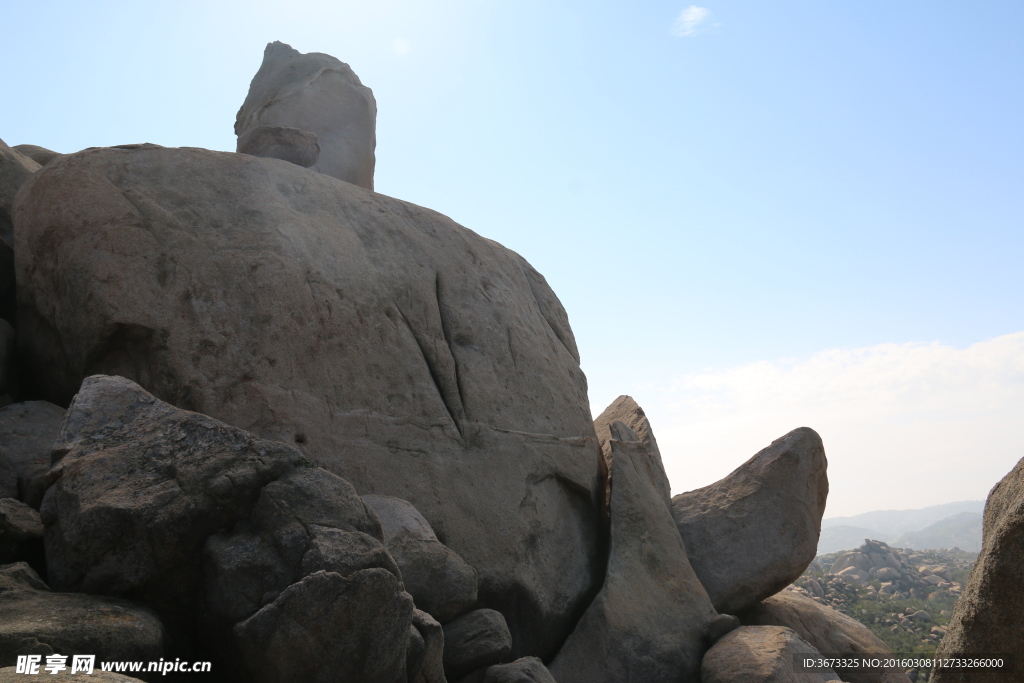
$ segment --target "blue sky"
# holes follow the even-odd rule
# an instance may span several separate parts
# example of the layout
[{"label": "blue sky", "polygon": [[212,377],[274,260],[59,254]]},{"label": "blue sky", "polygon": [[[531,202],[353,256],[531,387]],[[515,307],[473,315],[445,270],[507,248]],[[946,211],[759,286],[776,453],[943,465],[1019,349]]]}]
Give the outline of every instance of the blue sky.
[{"label": "blue sky", "polygon": [[632,394],[651,414],[676,492],[711,483],[782,433],[804,424],[820,430],[829,454],[832,486],[828,516],[980,498],[1024,453],[1024,338],[1024,201],[1023,3],[1015,2],[700,2],[482,1],[41,3],[2,1],[7,35],[0,48],[1,136],[8,144],[34,143],[66,153],[89,146],[143,142],[234,150],[233,120],[268,41],[281,40],[304,52],[327,52],[349,63],[378,99],[376,190],[435,209],[525,255],[548,279],[570,314],[597,413],[619,393]]}]

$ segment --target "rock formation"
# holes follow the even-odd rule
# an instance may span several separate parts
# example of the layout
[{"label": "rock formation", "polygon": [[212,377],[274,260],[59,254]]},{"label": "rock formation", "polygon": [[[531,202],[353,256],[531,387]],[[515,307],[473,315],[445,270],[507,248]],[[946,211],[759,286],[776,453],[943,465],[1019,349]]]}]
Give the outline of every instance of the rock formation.
[{"label": "rock formation", "polygon": [[611,485],[609,561],[604,585],[549,668],[559,683],[618,683],[690,680],[698,676],[706,631],[716,614],[706,593],[689,566],[686,553],[663,496],[661,463],[638,436],[620,420],[610,424]]},{"label": "rock formation", "polygon": [[[990,492],[985,506],[982,550],[953,612],[949,627],[936,652],[938,658],[977,654],[1018,656],[1024,645],[1024,631],[1021,627],[1021,615],[1024,611],[1024,481],[1024,458]],[[1014,672],[995,669],[939,669],[932,675],[934,683],[981,683],[1023,680],[1021,661],[1014,661]]]},{"label": "rock formation", "polygon": [[660,452],[649,421],[644,411],[631,396],[621,395],[594,420],[596,432],[602,447],[602,452],[606,462],[610,462],[610,454],[611,424],[618,420],[627,425],[637,436],[648,450],[650,469],[649,475],[663,496],[667,507],[671,507],[671,489],[668,478],[665,472]]},{"label": "rock formation", "polygon": [[809,657],[820,657],[820,652],[803,640],[792,629],[776,626],[743,626],[726,635],[705,654],[701,668],[701,683],[829,683],[839,679],[833,670],[818,672],[801,672],[795,666],[794,655],[805,655]]},{"label": "rock formation", "polygon": [[20,144],[13,147],[14,150],[34,161],[41,166],[44,166],[54,159],[63,156],[62,154],[37,145],[25,144]]},{"label": "rock formation", "polygon": [[[278,157],[371,190],[373,186],[375,138],[376,103],[371,90],[363,85],[350,67],[331,56],[319,53],[302,54],[280,41],[267,44],[262,65],[250,84],[249,92],[236,117],[235,132],[239,138],[237,151],[267,156],[285,155]],[[298,150],[310,150],[317,144],[318,157],[308,164],[294,159]],[[292,129],[296,133],[283,133],[282,129]]]},{"label": "rock formation", "polygon": [[801,575],[814,557],[828,490],[825,454],[820,437],[811,429],[801,427],[778,439],[723,479],[707,487],[677,495],[672,500],[673,515],[693,569],[719,612],[736,614],[783,589]]},{"label": "rock formation", "polygon": [[[767,599],[742,615],[742,622],[747,625],[788,627],[819,652],[837,656],[876,655],[889,652],[888,647],[863,624],[831,608],[822,606],[809,598],[785,591]],[[848,683],[910,683],[904,673],[893,671],[876,671],[861,669],[848,668],[834,670]]]},{"label": "rock formation", "polygon": [[457,680],[466,674],[480,668],[508,661],[512,648],[512,641],[504,617],[498,612],[488,609],[480,609],[467,613],[444,625],[444,646],[443,663],[446,677],[452,680]]},{"label": "rock formation", "polygon": [[66,403],[89,374],[121,375],[138,382],[157,397],[268,438],[295,444],[311,460],[351,482],[361,494],[391,495],[411,502],[429,522],[439,539],[478,571],[480,604],[504,612],[515,642],[514,653],[551,657],[600,583],[600,519],[601,461],[575,345],[564,311],[542,277],[518,255],[432,212],[293,165],[245,155],[138,145],[81,151],[53,161],[27,182],[16,206],[19,297],[18,339],[39,391],[55,403]]}]

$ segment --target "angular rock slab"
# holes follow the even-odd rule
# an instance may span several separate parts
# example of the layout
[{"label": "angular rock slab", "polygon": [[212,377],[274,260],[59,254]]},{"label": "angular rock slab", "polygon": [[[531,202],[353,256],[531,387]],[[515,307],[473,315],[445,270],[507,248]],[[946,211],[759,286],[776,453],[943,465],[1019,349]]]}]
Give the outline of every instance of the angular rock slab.
[{"label": "angular rock slab", "polygon": [[17,496],[29,506],[39,509],[47,486],[46,477],[51,465],[51,451],[67,411],[58,406],[44,401],[29,401],[8,406],[0,409],[0,455],[13,467],[17,480]]},{"label": "angular rock slab", "polygon": [[701,683],[829,683],[839,679],[833,670],[818,672],[799,672],[794,667],[794,655],[820,657],[820,652],[803,640],[790,628],[772,626],[742,626],[722,637],[705,655],[701,667]]},{"label": "angular rock slab", "polygon": [[405,678],[406,652],[413,608],[412,597],[401,591],[399,581],[385,569],[367,569],[346,577],[330,572],[316,572],[286,589],[275,601],[234,628],[253,681],[260,683],[397,683]]},{"label": "angular rock slab", "polygon": [[549,667],[558,683],[617,683],[696,680],[700,670],[704,636],[716,613],[707,594],[688,563],[686,551],[664,501],[658,477],[651,474],[660,468],[652,453],[623,422],[611,423],[611,448],[610,550],[605,584]]},{"label": "angular rock slab", "polygon": [[[741,616],[743,625],[779,626],[788,627],[819,652],[831,655],[849,656],[886,654],[891,651],[870,629],[854,619],[834,609],[820,605],[813,600],[793,592],[785,591],[768,598]],[[835,671],[850,683],[911,683],[905,673],[894,671],[873,671],[849,668]]]},{"label": "angular rock slab", "polygon": [[235,132],[239,137],[238,151],[243,153],[250,142],[246,135],[262,126],[284,127],[313,132],[318,143],[318,159],[311,169],[372,190],[375,161],[375,136],[376,102],[371,90],[363,85],[348,65],[329,55],[318,53],[303,54],[280,41],[267,44],[261,66],[251,83],[248,94],[236,117]]},{"label": "angular rock slab", "polygon": [[59,477],[47,492],[41,511],[44,524],[48,574],[51,585],[59,589],[127,597],[145,602],[167,619],[172,630],[191,620],[190,609],[200,588],[202,547],[208,537],[248,516],[263,486],[288,473],[303,458],[296,450],[277,442],[262,440],[206,416],[177,409],[157,399],[136,384],[122,377],[96,376],[87,378],[71,405],[54,446],[59,459],[54,468]]},{"label": "angular rock slab", "polygon": [[57,593],[49,591],[36,574],[23,563],[0,567],[0,666],[14,665],[18,655],[41,654],[95,654],[98,660],[159,660],[164,654],[166,635],[160,620],[151,610],[125,600],[73,593]]},{"label": "angular rock slab", "polygon": [[381,521],[385,546],[397,562],[406,589],[413,597],[418,608],[426,612],[443,624],[471,609],[477,600],[477,573],[456,553],[440,543],[427,521],[410,503],[393,497],[368,495],[362,498]]},{"label": "angular rock slab", "polygon": [[981,683],[1024,680],[1024,662],[1020,660],[1024,645],[1024,631],[1021,627],[1021,616],[1024,612],[1024,519],[1024,458],[989,493],[984,512],[982,549],[959,599],[956,603],[946,632],[936,652],[936,658],[953,657],[966,654],[1014,654],[1016,669],[1012,674],[994,669],[940,669],[933,673],[935,683]]},{"label": "angular rock slab", "polygon": [[828,491],[827,462],[820,437],[810,428],[799,428],[778,439],[723,479],[709,486],[677,495],[672,500],[673,515],[693,569],[719,612],[737,614],[781,590],[798,578],[814,558]]},{"label": "angular rock slab", "polygon": [[53,401],[69,401],[86,375],[122,374],[163,399],[262,436],[298,445],[310,460],[351,482],[359,493],[389,495],[410,501],[427,519],[440,540],[478,571],[480,603],[505,613],[515,641],[514,654],[552,657],[601,579],[600,524],[601,459],[573,337],[565,312],[543,278],[519,256],[435,213],[281,161],[238,154],[138,146],[81,151],[55,160],[30,180],[17,205],[19,265],[19,330],[34,379]]},{"label": "angular rock slab", "polygon": [[662,458],[650,422],[642,408],[629,395],[621,395],[614,401],[594,420],[596,432],[607,460],[609,455],[607,443],[611,437],[610,425],[616,420],[621,421],[629,427],[645,445],[651,455],[651,476],[662,493],[667,507],[671,505],[671,486],[664,469]]}]

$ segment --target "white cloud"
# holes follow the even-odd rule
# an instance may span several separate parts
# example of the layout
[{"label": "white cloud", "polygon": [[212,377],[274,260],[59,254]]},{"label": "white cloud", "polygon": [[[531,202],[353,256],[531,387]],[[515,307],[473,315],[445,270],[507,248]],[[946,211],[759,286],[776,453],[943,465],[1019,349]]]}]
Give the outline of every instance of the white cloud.
[{"label": "white cloud", "polygon": [[393,51],[399,56],[405,57],[411,50],[411,44],[404,38],[398,37],[392,43]]},{"label": "white cloud", "polygon": [[673,35],[680,37],[692,37],[698,34],[701,30],[702,26],[710,16],[710,11],[706,8],[698,7],[695,4],[683,9],[673,24],[671,31]]},{"label": "white cloud", "polygon": [[864,348],[826,350],[804,360],[768,361],[693,374],[634,395],[651,418],[675,493],[704,486],[722,477],[773,440],[798,426],[809,426],[821,433],[829,462],[830,493],[827,517],[880,509],[905,509],[965,499],[983,499],[991,487],[1024,455],[1024,331],[981,342],[964,349],[941,344],[886,344]]}]

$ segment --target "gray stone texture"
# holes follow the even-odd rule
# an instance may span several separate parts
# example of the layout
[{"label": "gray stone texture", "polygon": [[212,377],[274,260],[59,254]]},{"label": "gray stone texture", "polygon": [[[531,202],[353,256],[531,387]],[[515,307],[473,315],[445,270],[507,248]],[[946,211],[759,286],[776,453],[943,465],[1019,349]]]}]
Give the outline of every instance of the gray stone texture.
[{"label": "gray stone texture", "polygon": [[[861,655],[889,654],[890,650],[870,629],[854,619],[832,608],[820,605],[810,598],[788,591],[784,591],[766,599],[742,615],[743,624],[782,626],[792,629],[804,640],[820,652],[832,655],[855,657]],[[852,683],[910,683],[905,673],[894,671],[875,671],[853,668],[835,669],[843,680]]]},{"label": "gray stone texture", "polygon": [[16,475],[17,485],[16,496],[31,507],[39,509],[47,486],[47,475],[51,466],[51,451],[65,416],[66,411],[58,406],[44,401],[28,401],[0,408],[0,460],[6,460]]},{"label": "gray stone texture", "polygon": [[488,609],[478,609],[463,615],[443,625],[444,640],[443,662],[446,678],[456,680],[479,668],[508,661],[512,650],[512,640],[504,618],[499,612]]},{"label": "gray stone texture", "polygon": [[828,491],[827,463],[820,436],[810,428],[799,428],[776,440],[726,477],[709,486],[672,497],[673,515],[691,564],[719,612],[737,614],[781,590],[798,578],[814,558]]},{"label": "gray stone texture", "polygon": [[621,420],[610,424],[611,480],[610,517],[610,549],[605,584],[549,667],[559,683],[632,683],[695,680],[699,675],[706,631],[716,615],[710,599],[688,563],[687,554],[676,528],[659,482],[664,473],[648,447]]},{"label": "gray stone texture", "polygon": [[955,606],[947,630],[936,652],[937,658],[976,654],[1002,654],[1014,656],[1015,671],[1011,673],[992,668],[988,669],[946,668],[938,670],[933,676],[934,683],[982,683],[1024,680],[1024,664],[1020,660],[1020,653],[1024,648],[1024,630],[1021,619],[1024,609],[1024,479],[1024,458],[989,493],[984,511],[982,550]]},{"label": "gray stone texture", "polygon": [[839,678],[831,669],[819,672],[801,672],[796,670],[794,655],[820,657],[820,652],[799,637],[792,629],[775,626],[741,626],[724,636],[705,655],[702,663],[700,679],[701,683],[831,683]]},{"label": "gray stone texture", "polygon": [[85,376],[98,373],[126,376],[162,399],[267,438],[296,444],[310,460],[351,482],[360,493],[390,495],[409,501],[425,516],[439,539],[478,572],[480,604],[505,612],[515,641],[514,654],[552,657],[601,579],[600,520],[601,462],[577,351],[565,312],[541,275],[516,254],[431,211],[290,164],[239,154],[134,145],[78,152],[55,160],[30,180],[16,206],[18,262],[19,333],[35,383],[50,401],[68,402]]},{"label": "gray stone texture", "polygon": [[276,158],[305,167],[311,167],[317,163],[320,153],[317,137],[314,133],[284,126],[273,126],[263,125],[251,129],[238,137],[237,152],[260,157]]},{"label": "gray stone texture", "polygon": [[385,545],[397,563],[407,590],[413,597],[418,608],[428,613],[443,624],[471,609],[477,601],[477,573],[456,553],[440,543],[427,521],[410,503],[393,497],[368,495],[362,498],[381,521]]},{"label": "gray stone texture", "polygon": [[235,132],[239,139],[238,151],[243,153],[251,141],[247,136],[251,131],[264,126],[285,127],[313,133],[318,143],[319,155],[311,169],[368,189],[373,190],[376,104],[372,91],[363,84],[348,65],[329,55],[318,53],[302,54],[280,41],[267,44],[262,64],[252,81],[246,98],[236,117]]},{"label": "gray stone texture", "polygon": [[414,608],[412,615],[412,625],[419,634],[424,643],[424,651],[418,669],[410,669],[407,671],[409,683],[446,683],[443,664],[444,634],[442,626],[435,619],[425,612]]}]

